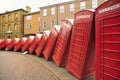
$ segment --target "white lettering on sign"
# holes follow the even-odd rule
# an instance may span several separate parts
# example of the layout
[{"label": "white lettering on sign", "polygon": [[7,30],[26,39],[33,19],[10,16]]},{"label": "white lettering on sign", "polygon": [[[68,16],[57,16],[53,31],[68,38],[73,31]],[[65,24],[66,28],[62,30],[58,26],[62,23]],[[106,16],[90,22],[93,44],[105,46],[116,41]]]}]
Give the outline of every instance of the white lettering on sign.
[{"label": "white lettering on sign", "polygon": [[79,16],[76,16],[76,19],[79,19],[90,18],[90,15],[83,15]]},{"label": "white lettering on sign", "polygon": [[99,14],[102,13],[113,10],[119,8],[120,8],[120,3],[113,5],[109,7],[99,10],[98,14],[99,12]]}]

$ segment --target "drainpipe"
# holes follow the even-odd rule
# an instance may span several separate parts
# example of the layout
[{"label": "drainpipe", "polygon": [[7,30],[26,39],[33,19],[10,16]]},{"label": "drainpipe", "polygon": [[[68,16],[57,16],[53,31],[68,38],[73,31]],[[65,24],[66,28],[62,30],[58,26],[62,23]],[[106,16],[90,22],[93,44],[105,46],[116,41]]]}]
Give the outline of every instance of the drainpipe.
[{"label": "drainpipe", "polygon": [[58,24],[58,20],[59,22],[58,17],[58,3],[57,6],[57,26]]}]

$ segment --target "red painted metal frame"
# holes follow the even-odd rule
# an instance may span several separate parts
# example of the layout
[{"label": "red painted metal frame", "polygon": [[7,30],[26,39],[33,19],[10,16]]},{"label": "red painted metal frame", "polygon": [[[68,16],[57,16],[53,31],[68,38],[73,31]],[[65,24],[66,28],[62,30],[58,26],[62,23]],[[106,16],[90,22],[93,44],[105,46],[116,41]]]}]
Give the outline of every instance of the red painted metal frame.
[{"label": "red painted metal frame", "polygon": [[27,40],[29,38],[24,37],[22,38],[21,38],[19,42],[14,46],[14,51],[17,51],[21,50],[22,47]]},{"label": "red painted metal frame", "polygon": [[71,31],[73,24],[73,19],[69,20],[71,19],[67,20],[62,20],[61,29],[59,34],[58,37],[56,44],[54,53],[53,58],[53,59],[57,66],[65,66],[67,62],[69,50],[70,42],[71,35]]},{"label": "red painted metal frame", "polygon": [[58,25],[54,25],[51,29],[50,34],[46,43],[45,47],[43,51],[44,56],[46,60],[52,60],[52,58],[55,48],[57,38],[60,30],[60,26]]},{"label": "red painted metal frame", "polygon": [[8,44],[12,41],[11,39],[7,39],[3,41],[0,45],[0,49],[5,49]]},{"label": "red painted metal frame", "polygon": [[47,30],[43,32],[41,39],[38,43],[38,44],[35,50],[37,56],[41,56],[43,53],[42,52],[46,44],[46,42],[49,36],[50,32],[51,31]]},{"label": "red painted metal frame", "polygon": [[4,48],[6,44],[5,45],[5,40],[0,39],[0,50],[3,49],[4,49]]},{"label": "red painted metal frame", "polygon": [[22,48],[22,52],[25,52],[27,49],[28,51],[28,49],[34,38],[34,36],[29,36],[27,40],[23,45]]},{"label": "red painted metal frame", "polygon": [[120,0],[110,0],[101,5],[96,9],[96,54],[97,52],[96,59],[96,65],[97,63],[96,70],[96,80],[120,80]]},{"label": "red painted metal frame", "polygon": [[6,46],[6,50],[8,50],[8,51],[13,49],[16,43],[17,44],[18,43],[20,39],[19,38],[15,38]]},{"label": "red painted metal frame", "polygon": [[0,39],[0,44],[5,40]]},{"label": "red painted metal frame", "polygon": [[[73,27],[71,39],[69,52],[69,56],[67,64],[67,69],[76,77],[80,80],[80,79],[88,77],[89,74],[89,76],[93,75],[94,69],[94,55],[95,57],[94,52],[94,33],[91,31],[94,31],[94,21],[93,23],[94,17],[94,12],[93,12],[89,10],[82,10],[84,11],[80,11],[75,14],[74,21],[74,25]],[[89,55],[93,55],[93,60],[92,58],[91,60],[92,57],[89,56]],[[89,62],[93,64],[89,64],[88,65],[88,61],[91,61]]]},{"label": "red painted metal frame", "polygon": [[35,50],[38,44],[38,43],[41,39],[42,34],[36,34],[36,35],[29,48],[28,49],[30,54],[32,54]]}]

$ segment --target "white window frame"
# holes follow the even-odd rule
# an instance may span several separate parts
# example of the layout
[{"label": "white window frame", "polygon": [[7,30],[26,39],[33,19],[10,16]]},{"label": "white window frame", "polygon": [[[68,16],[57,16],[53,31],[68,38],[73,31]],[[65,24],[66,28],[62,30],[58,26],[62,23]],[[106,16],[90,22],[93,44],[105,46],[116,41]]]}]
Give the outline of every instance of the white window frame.
[{"label": "white window frame", "polygon": [[17,20],[18,16],[17,12],[16,14],[15,12],[15,20]]},{"label": "white window frame", "polygon": [[43,16],[47,16],[47,9],[44,9],[43,12]]},{"label": "white window frame", "polygon": [[16,24],[14,24],[14,31],[17,31],[18,29],[18,25]]},{"label": "white window frame", "polygon": [[74,12],[75,10],[74,6],[76,6],[74,4],[70,4],[70,12]]},{"label": "white window frame", "polygon": [[45,22],[47,21],[43,22],[43,29],[46,29],[47,27],[47,22]]},{"label": "white window frame", "polygon": [[31,29],[31,27],[32,29],[31,24],[27,24],[26,27],[26,29]]},{"label": "white window frame", "polygon": [[53,8],[55,7],[51,8],[51,15],[54,15],[55,13],[55,8]]},{"label": "white window frame", "polygon": [[82,10],[86,9],[86,3],[87,2],[83,1],[81,2],[80,3],[80,10]]},{"label": "white window frame", "polygon": [[97,8],[98,4],[98,0],[92,0],[92,9],[93,9]]},{"label": "white window frame", "polygon": [[60,13],[64,13],[64,6],[60,6]]},{"label": "white window frame", "polygon": [[26,20],[32,20],[32,16],[31,15],[27,15],[29,16],[26,16]]},{"label": "white window frame", "polygon": [[40,22],[40,17],[38,17],[38,22]]}]

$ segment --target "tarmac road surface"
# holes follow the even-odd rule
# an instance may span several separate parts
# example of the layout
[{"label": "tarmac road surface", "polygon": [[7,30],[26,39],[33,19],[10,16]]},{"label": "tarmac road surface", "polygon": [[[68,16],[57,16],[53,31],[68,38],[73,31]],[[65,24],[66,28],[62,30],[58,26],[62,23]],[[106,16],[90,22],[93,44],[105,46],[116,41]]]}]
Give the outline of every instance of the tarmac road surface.
[{"label": "tarmac road surface", "polygon": [[[27,57],[27,56],[16,52],[4,51],[0,51],[0,80],[59,80],[58,76],[57,78],[53,73],[50,72],[52,71],[47,70],[43,65],[36,61],[32,59]],[[18,54],[15,54],[16,53]]]},{"label": "tarmac road surface", "polygon": [[[73,76],[66,68],[67,67],[60,67],[56,66],[56,64],[52,61],[47,61],[42,57],[38,57],[34,55],[27,54],[25,55],[20,52],[6,51],[1,51],[0,49],[0,80],[79,80]],[[94,80],[94,76],[90,77],[84,80]]]}]

